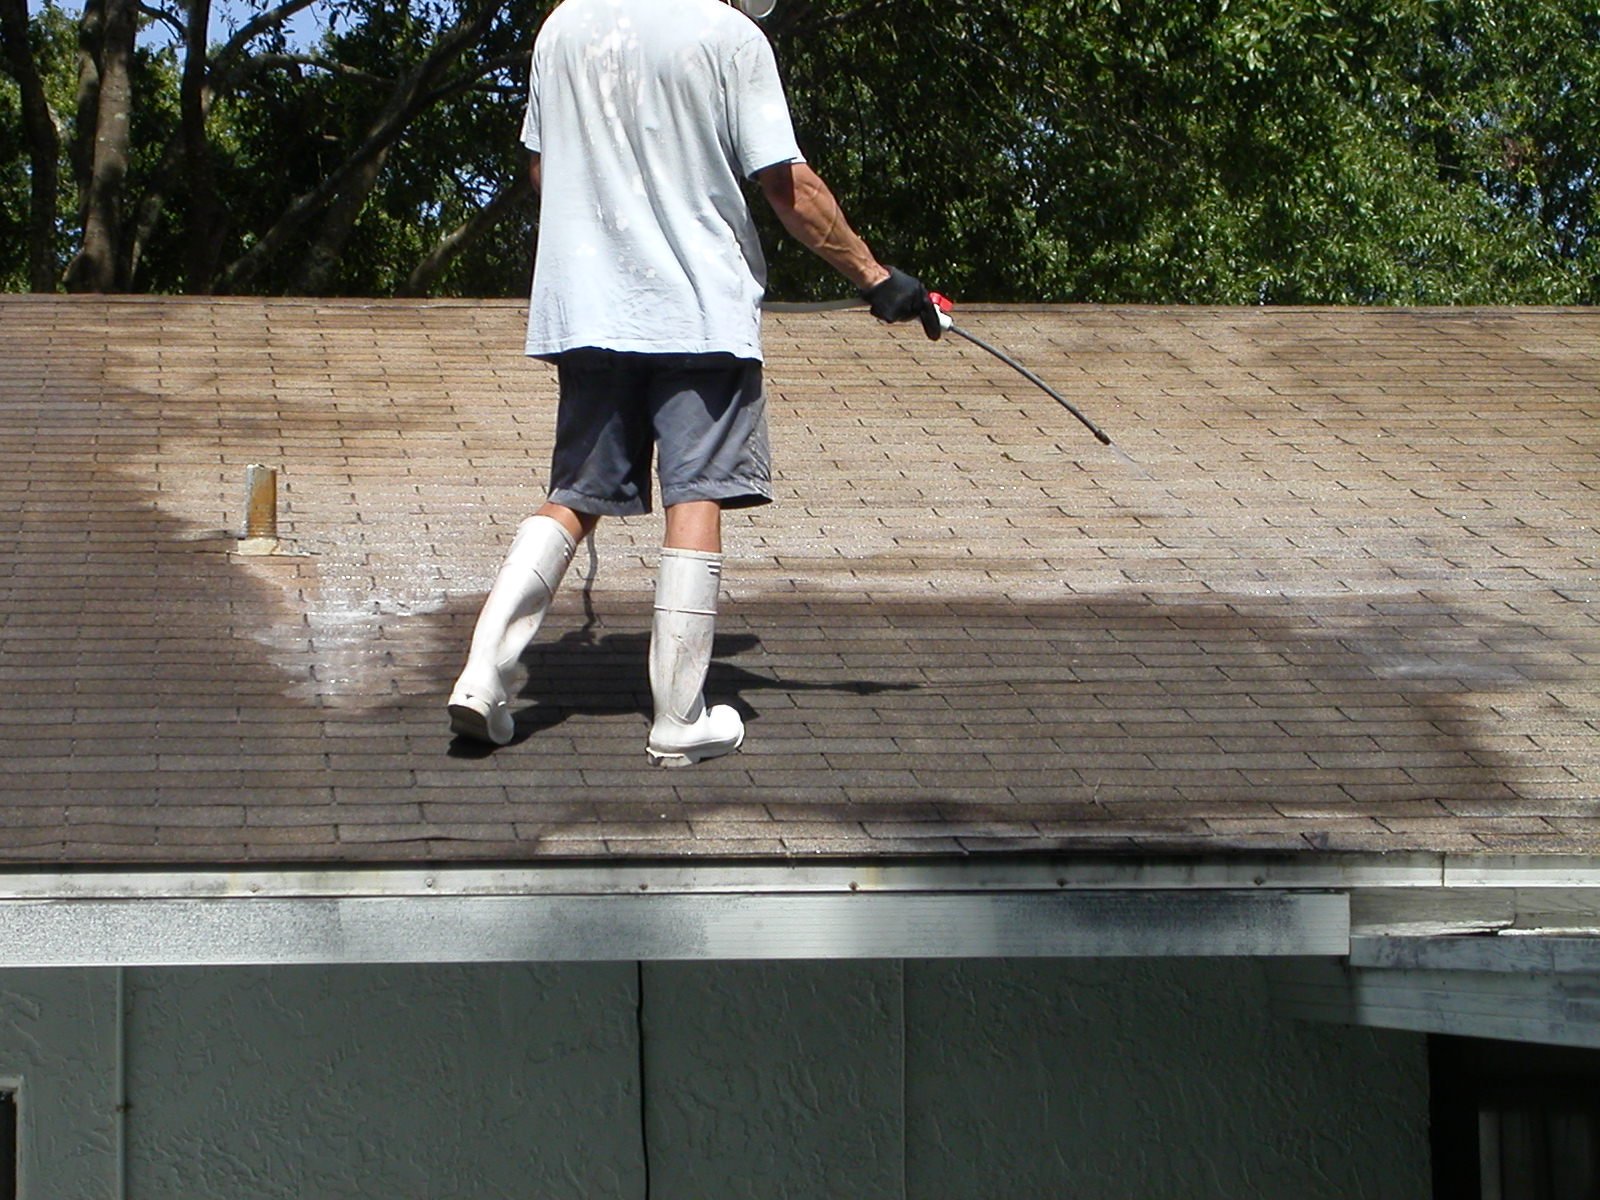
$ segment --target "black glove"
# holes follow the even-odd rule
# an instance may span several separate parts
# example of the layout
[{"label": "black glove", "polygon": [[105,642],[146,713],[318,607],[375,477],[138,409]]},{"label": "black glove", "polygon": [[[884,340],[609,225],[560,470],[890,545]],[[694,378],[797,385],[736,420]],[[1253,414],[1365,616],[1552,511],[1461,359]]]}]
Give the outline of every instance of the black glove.
[{"label": "black glove", "polygon": [[889,267],[889,277],[861,294],[868,301],[871,314],[881,321],[896,323],[922,318],[933,306],[927,289],[919,280],[897,268]]}]

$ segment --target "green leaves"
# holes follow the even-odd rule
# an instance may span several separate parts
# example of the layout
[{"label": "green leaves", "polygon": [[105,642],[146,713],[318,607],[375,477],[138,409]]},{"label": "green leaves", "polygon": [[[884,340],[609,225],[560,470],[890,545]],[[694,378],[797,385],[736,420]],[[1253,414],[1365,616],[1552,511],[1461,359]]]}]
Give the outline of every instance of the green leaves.
[{"label": "green leaves", "polygon": [[[769,23],[804,148],[877,253],[965,300],[1205,303],[1593,303],[1600,295],[1600,245],[1594,236],[1600,169],[1600,9],[1588,0],[938,0],[783,0]],[[216,281],[268,293],[307,288],[346,293],[520,294],[528,278],[534,209],[520,183],[524,55],[550,0],[316,0],[325,35],[316,47],[293,47],[273,30],[226,52],[211,46],[213,100],[204,126],[215,195]],[[142,33],[132,116],[136,136],[123,198],[132,288],[170,290],[191,286],[184,256],[200,206],[172,148],[181,128],[176,92],[184,54],[151,41],[169,19]],[[0,278],[24,287],[29,150],[11,131],[17,90],[0,78]],[[74,130],[75,38],[63,10],[46,8],[33,22],[65,156],[87,130]],[[768,221],[773,294],[792,299],[841,295],[841,281]],[[58,244],[63,265],[79,234],[72,168],[63,160]]]},{"label": "green leaves", "polygon": [[[969,0],[954,7],[962,20],[913,2],[877,5],[821,39],[799,23],[779,43],[807,148],[874,246],[969,299],[1225,303],[1407,303],[1592,301],[1595,297],[1592,240],[1600,38],[1572,0],[1524,0],[1517,6],[1369,0],[1214,0],[1210,3],[1009,3]],[[782,246],[774,258],[775,290],[788,294],[826,292],[833,283],[800,253]],[[926,83],[931,63],[946,86],[941,100]]]}]

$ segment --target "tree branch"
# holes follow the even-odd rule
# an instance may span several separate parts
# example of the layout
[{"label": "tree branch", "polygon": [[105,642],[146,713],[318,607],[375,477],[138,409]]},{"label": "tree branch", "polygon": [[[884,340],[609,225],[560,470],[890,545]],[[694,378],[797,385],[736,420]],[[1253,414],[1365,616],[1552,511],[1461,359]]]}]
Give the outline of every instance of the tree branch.
[{"label": "tree branch", "polygon": [[[429,104],[430,85],[471,45],[477,42],[499,11],[500,0],[485,0],[478,14],[464,18],[440,37],[429,54],[396,84],[396,88],[359,145],[316,188],[293,201],[261,239],[223,271],[222,282],[226,290],[249,284],[273,256],[320,212],[334,205],[344,214],[350,191],[369,191],[376,177],[370,166],[398,140],[413,118]],[[326,272],[326,254],[342,249],[342,237],[337,246],[318,241],[307,261],[307,274]]]},{"label": "tree branch", "polygon": [[375,86],[393,87],[398,81],[392,77],[379,76],[317,54],[292,54],[272,52],[253,56],[249,60],[253,66],[267,69],[295,65],[314,67],[332,74]]},{"label": "tree branch", "polygon": [[286,0],[286,2],[257,16],[240,28],[214,55],[211,62],[212,91],[224,95],[237,80],[234,75],[239,69],[238,60],[244,56],[245,47],[256,37],[283,24],[288,18],[311,5],[316,0]]},{"label": "tree branch", "polygon": [[443,238],[414,269],[398,292],[401,297],[426,296],[450,265],[468,248],[491,230],[510,211],[533,193],[531,174],[519,172],[514,182],[497,193],[493,199]]},{"label": "tree branch", "polygon": [[520,63],[528,63],[531,57],[531,47],[501,55],[480,64],[474,70],[464,73],[428,95],[425,101],[426,107],[473,89],[474,85],[485,78]]},{"label": "tree branch", "polygon": [[142,14],[165,24],[180,40],[184,38],[186,33],[184,22],[174,15],[163,9],[141,2],[137,7],[137,11]]}]

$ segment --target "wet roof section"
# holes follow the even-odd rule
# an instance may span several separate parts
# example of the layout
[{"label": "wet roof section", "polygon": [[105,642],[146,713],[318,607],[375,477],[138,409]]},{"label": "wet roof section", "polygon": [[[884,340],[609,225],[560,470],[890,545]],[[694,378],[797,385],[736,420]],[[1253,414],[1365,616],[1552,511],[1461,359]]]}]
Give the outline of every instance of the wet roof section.
[{"label": "wet roof section", "polygon": [[[643,754],[649,700],[644,674],[658,517],[602,523],[593,582],[582,551],[527,666],[517,742],[490,754],[452,743],[442,709],[478,606],[517,522],[540,502],[553,418],[553,372],[520,356],[522,305],[515,304],[0,297],[0,759],[0,859],[49,864],[346,863],[1085,852],[1384,851],[1591,853],[1600,842],[1600,312],[1564,310],[1249,310],[975,307],[956,314],[975,333],[1010,350],[1103,426],[1127,458],[1103,448],[1053,400],[972,345],[879,326],[862,312],[768,316],[768,372],[779,503],[728,517],[723,613],[709,691],[746,712],[747,749],[688,771],[652,771]],[[248,463],[277,468],[283,554],[251,558],[235,553]]]}]

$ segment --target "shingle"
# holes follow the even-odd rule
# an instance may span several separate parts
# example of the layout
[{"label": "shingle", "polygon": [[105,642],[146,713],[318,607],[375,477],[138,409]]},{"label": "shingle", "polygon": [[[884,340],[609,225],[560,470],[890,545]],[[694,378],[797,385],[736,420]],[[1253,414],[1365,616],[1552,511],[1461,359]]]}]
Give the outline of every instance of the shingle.
[{"label": "shingle", "polygon": [[[603,522],[590,620],[580,557],[527,663],[515,743],[493,751],[453,745],[440,711],[482,595],[519,520],[539,501],[553,417],[552,373],[520,358],[520,304],[0,296],[0,689],[0,857],[11,863],[397,862],[729,855],[775,858],[1041,852],[1390,851],[1593,852],[1600,844],[1600,426],[1600,315],[1591,310],[1315,310],[971,306],[958,315],[1086,407],[1133,463],[1102,449],[1046,396],[977,349],[845,313],[769,316],[767,370],[780,502],[727,516],[725,593],[710,688],[747,714],[746,752],[687,771],[652,771],[642,756],[650,700],[644,676],[658,517]],[[276,466],[287,555],[252,559],[231,554],[248,462]]]}]

